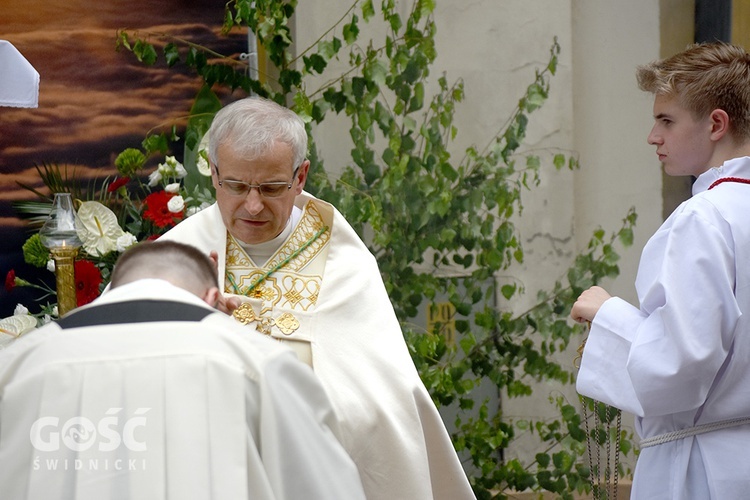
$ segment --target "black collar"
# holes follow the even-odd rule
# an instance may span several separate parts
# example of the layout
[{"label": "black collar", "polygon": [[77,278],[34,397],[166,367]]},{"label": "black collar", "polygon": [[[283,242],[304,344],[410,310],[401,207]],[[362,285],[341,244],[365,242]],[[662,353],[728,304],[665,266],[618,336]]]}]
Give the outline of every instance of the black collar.
[{"label": "black collar", "polygon": [[163,300],[133,300],[92,306],[79,310],[75,310],[61,319],[57,320],[57,324],[64,329],[91,326],[133,323],[175,321],[200,321],[214,312],[210,309],[196,305],[173,301]]}]

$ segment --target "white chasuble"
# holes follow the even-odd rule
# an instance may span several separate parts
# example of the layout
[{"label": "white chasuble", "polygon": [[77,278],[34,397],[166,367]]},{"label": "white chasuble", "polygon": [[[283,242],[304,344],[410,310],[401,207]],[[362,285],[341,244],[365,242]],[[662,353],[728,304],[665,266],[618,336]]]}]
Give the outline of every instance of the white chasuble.
[{"label": "white chasuble", "polygon": [[232,314],[238,321],[283,342],[293,349],[302,361],[312,366],[310,318],[314,311],[322,284],[331,233],[333,214],[329,206],[308,202],[304,207],[301,219],[290,236],[263,266],[256,264],[237,240],[228,234],[226,248],[226,268],[224,286],[225,296],[238,296],[243,304]]},{"label": "white chasuble", "polygon": [[253,262],[229,237],[216,203],[183,221],[160,238],[194,245],[205,253],[217,252],[221,290],[231,288],[232,294],[243,296],[246,327],[248,332],[264,331],[295,349],[300,357],[310,363],[330,398],[341,424],[341,443],[357,465],[368,500],[459,500],[475,498],[444,424],[412,361],[375,258],[343,216],[331,205],[304,192],[295,198],[295,206],[304,212],[291,235],[267,263]]}]

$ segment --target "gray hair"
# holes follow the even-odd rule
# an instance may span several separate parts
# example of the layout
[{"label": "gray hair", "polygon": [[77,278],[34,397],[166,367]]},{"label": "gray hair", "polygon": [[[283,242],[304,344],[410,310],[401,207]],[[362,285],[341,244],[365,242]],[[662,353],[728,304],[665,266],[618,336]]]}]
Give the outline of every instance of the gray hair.
[{"label": "gray hair", "polygon": [[209,131],[209,158],[216,166],[218,148],[223,145],[230,147],[233,152],[249,160],[253,160],[267,153],[277,141],[288,144],[292,149],[294,160],[293,168],[297,168],[307,157],[308,138],[303,120],[291,110],[268,99],[257,97],[248,97],[229,104],[220,110],[215,116]]}]

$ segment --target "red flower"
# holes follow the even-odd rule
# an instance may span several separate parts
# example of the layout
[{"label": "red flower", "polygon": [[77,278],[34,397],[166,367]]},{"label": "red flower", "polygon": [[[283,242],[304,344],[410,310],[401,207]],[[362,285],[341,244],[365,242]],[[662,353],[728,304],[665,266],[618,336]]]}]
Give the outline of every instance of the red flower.
[{"label": "red flower", "polygon": [[102,276],[100,271],[93,262],[83,259],[75,261],[74,265],[77,305],[80,306],[90,303],[100,295],[99,287],[102,281]]},{"label": "red flower", "polygon": [[15,271],[16,270],[12,269],[7,273],[5,281],[5,288],[7,292],[11,292],[15,287],[16,286],[15,281]]},{"label": "red flower", "polygon": [[146,208],[143,213],[144,218],[153,222],[157,227],[162,228],[171,226],[183,218],[184,214],[184,210],[177,213],[170,212],[168,208],[168,202],[175,194],[164,191],[159,191],[150,194],[144,200],[144,205]]},{"label": "red flower", "polygon": [[116,191],[121,187],[125,185],[130,181],[130,177],[121,177],[110,184],[107,189],[108,192],[111,193]]}]

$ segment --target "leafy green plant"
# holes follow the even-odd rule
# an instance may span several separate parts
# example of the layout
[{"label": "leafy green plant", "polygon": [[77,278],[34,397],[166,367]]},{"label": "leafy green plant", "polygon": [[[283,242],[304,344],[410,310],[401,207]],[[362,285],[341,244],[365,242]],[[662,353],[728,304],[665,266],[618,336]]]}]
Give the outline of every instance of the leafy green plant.
[{"label": "leafy green plant", "polygon": [[[351,161],[336,179],[328,173],[313,141],[310,148],[311,172],[308,190],[336,205],[364,238],[377,260],[418,370],[437,405],[458,407],[453,440],[465,463],[478,498],[504,498],[506,490],[549,490],[564,498],[589,489],[589,470],[584,460],[586,436],[577,407],[560,397],[553,400],[559,416],[512,422],[489,400],[476,400],[476,388],[487,383],[510,398],[532,395],[535,382],[572,383],[573,372],[553,359],[581,334],[581,327],[569,324],[567,313],[582,289],[619,273],[616,246],[631,244],[635,212],[625,215],[622,226],[609,236],[602,230],[595,231],[587,248],[549,289],[536,292],[536,305],[522,313],[512,313],[512,300],[525,291],[518,281],[495,287],[495,277],[523,262],[524,254],[516,225],[523,209],[522,197],[539,183],[543,164],[552,164],[557,170],[578,168],[576,157],[557,153],[541,156],[521,152],[530,115],[546,102],[561,49],[556,40],[551,43],[548,63],[537,71],[501,130],[482,148],[471,146],[454,159],[455,112],[465,95],[462,81],[450,83],[444,75],[430,82],[430,69],[436,58],[434,0],[415,0],[407,18],[402,18],[396,0],[384,0],[377,12],[371,0],[355,1],[335,25],[308,48],[295,47],[289,22],[297,4],[296,0],[232,0],[227,4],[223,30],[252,29],[275,71],[255,80],[236,62],[168,34],[118,32],[118,44],[149,65],[158,61],[160,52],[168,65],[184,64],[192,68],[206,82],[198,94],[186,132],[185,166],[219,105],[215,88],[244,89],[290,106],[307,121],[311,132],[333,112],[350,119]],[[421,308],[441,297],[451,304],[458,341],[453,343],[443,334],[447,321],[428,331],[413,322]],[[531,432],[538,437],[540,451],[530,463],[504,458],[502,453],[521,432]],[[360,23],[379,21],[384,28],[383,40],[359,45]],[[347,59],[347,69],[332,75],[326,72],[332,59]],[[317,89],[307,83],[322,75],[327,83]],[[435,95],[428,95],[429,83],[438,83]],[[628,436],[623,434],[623,450],[629,450]]]}]

